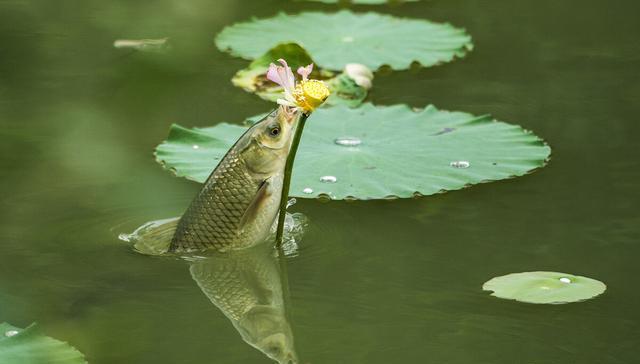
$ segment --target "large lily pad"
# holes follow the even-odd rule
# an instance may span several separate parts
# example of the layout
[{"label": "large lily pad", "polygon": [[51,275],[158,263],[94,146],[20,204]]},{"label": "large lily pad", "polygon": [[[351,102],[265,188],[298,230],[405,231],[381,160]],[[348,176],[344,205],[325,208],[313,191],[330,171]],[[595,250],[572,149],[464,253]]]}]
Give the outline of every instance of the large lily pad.
[{"label": "large lily pad", "polygon": [[[518,126],[496,121],[488,116],[474,116],[468,113],[441,111],[432,106],[415,111],[404,105],[379,107],[366,103],[357,110],[342,106],[318,109],[309,119],[303,135],[294,168],[290,194],[297,197],[310,198],[326,196],[332,199],[360,199],[407,198],[419,195],[429,195],[449,190],[455,190],[473,184],[519,176],[545,165],[551,150],[540,138]],[[172,126],[168,140],[159,145],[156,150],[156,159],[177,175],[202,183],[226,152],[246,128],[240,126],[223,123],[209,128],[189,129],[176,125]]]},{"label": "large lily pad", "polygon": [[[270,64],[275,62],[279,59],[286,59],[290,67],[295,70],[302,66],[315,63],[305,49],[295,43],[284,43],[276,46],[260,57],[251,62],[248,67],[237,72],[232,79],[233,84],[249,92],[254,93],[263,99],[274,102],[282,96],[282,87],[266,79],[266,73]],[[366,89],[356,84],[356,82],[344,73],[339,74],[314,67],[311,78],[324,80],[331,91],[331,96],[324,102],[328,105],[345,104],[351,107],[357,107],[362,103],[368,94]]]},{"label": "large lily pad", "polygon": [[492,295],[501,298],[530,303],[547,304],[559,304],[576,302],[592,298],[601,294],[606,290],[606,285],[600,281],[590,278],[563,273],[540,271],[533,272],[515,273],[494,278],[486,282],[483,286],[483,290],[489,291],[493,291]]},{"label": "large lily pad", "polygon": [[279,43],[290,42],[298,43],[307,50],[321,67],[332,70],[341,70],[347,63],[358,63],[363,64],[374,70],[383,65],[388,65],[394,69],[408,69],[412,62],[418,62],[424,66],[431,66],[463,56],[472,48],[471,37],[462,29],[456,28],[448,24],[436,23],[420,19],[399,18],[375,13],[356,14],[346,10],[331,14],[316,12],[306,12],[295,15],[280,14],[272,18],[264,19],[256,19],[226,27],[216,38],[216,45],[220,50],[229,51],[233,55],[248,59],[256,59]]},{"label": "large lily pad", "polygon": [[39,333],[35,324],[31,325],[25,329],[21,329],[5,323],[0,323],[0,363],[23,364],[86,364],[83,354],[71,346],[66,343],[43,335]]}]

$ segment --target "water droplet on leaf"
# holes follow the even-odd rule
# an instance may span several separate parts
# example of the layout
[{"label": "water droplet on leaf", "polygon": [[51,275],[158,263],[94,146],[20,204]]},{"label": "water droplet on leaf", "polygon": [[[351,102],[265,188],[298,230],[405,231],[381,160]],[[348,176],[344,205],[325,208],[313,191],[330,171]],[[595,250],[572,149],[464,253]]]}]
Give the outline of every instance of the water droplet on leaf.
[{"label": "water droplet on leaf", "polygon": [[11,337],[17,335],[19,332],[16,330],[9,330],[5,332],[5,336],[7,337]]},{"label": "water droplet on leaf", "polygon": [[333,183],[337,182],[337,178],[334,176],[322,176],[321,178],[320,176],[320,181],[326,183]]},{"label": "water droplet on leaf", "polygon": [[360,145],[363,142],[359,139],[354,137],[341,137],[334,140],[335,144],[343,146],[347,146],[351,147]]},{"label": "water droplet on leaf", "polygon": [[193,145],[192,148],[195,149],[199,149],[199,145]]},{"label": "water droplet on leaf", "polygon": [[561,282],[566,283],[571,283],[571,279],[570,279],[566,277],[563,277],[559,279]]},{"label": "water droplet on leaf", "polygon": [[309,194],[313,193],[313,189],[308,187],[303,189],[303,193],[308,194]]},{"label": "water droplet on leaf", "polygon": [[450,165],[451,167],[464,169],[470,167],[470,163],[467,161],[454,161],[450,163]]}]

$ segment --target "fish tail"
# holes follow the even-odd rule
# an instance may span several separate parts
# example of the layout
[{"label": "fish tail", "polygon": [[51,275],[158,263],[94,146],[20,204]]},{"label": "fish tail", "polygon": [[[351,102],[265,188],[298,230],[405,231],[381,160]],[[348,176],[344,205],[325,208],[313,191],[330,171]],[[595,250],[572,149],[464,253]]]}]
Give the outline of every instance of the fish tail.
[{"label": "fish tail", "polygon": [[179,217],[165,219],[152,221],[148,222],[141,226],[132,233],[120,235],[120,239],[124,241],[133,243],[134,249],[141,254],[150,255],[159,255],[168,253],[172,239],[180,219]]}]

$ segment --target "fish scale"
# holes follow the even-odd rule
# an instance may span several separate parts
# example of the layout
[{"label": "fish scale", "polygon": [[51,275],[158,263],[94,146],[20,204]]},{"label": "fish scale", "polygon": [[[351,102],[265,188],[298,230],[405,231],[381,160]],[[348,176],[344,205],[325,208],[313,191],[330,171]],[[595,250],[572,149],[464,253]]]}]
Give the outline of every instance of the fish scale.
[{"label": "fish scale", "polygon": [[255,229],[250,226],[239,232],[240,218],[251,202],[260,184],[251,177],[233,149],[221,162],[187,210],[180,222],[172,243],[172,250],[179,252],[212,248],[219,251],[229,250],[233,246],[238,247],[244,245],[242,240],[249,241]]},{"label": "fish scale", "polygon": [[[251,137],[247,131],[229,151],[209,177],[198,194],[179,221],[175,234],[171,242],[170,251],[181,253],[212,249],[221,252],[246,248],[264,240],[268,235],[278,212],[283,181],[284,165],[268,176],[252,173],[241,155],[242,148],[246,146]],[[268,178],[268,194],[251,223],[240,226],[243,216],[253,201],[265,178]]]}]

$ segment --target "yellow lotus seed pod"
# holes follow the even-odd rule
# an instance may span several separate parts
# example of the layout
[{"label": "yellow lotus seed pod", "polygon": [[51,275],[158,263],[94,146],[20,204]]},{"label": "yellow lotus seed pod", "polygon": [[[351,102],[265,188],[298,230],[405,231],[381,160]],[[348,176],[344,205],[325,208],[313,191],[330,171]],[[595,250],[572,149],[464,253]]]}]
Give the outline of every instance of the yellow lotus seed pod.
[{"label": "yellow lotus seed pod", "polygon": [[306,112],[310,112],[313,111],[323,103],[327,99],[330,94],[330,91],[323,81],[313,80],[309,80],[301,81],[297,86],[294,92],[294,96],[298,105]]}]

